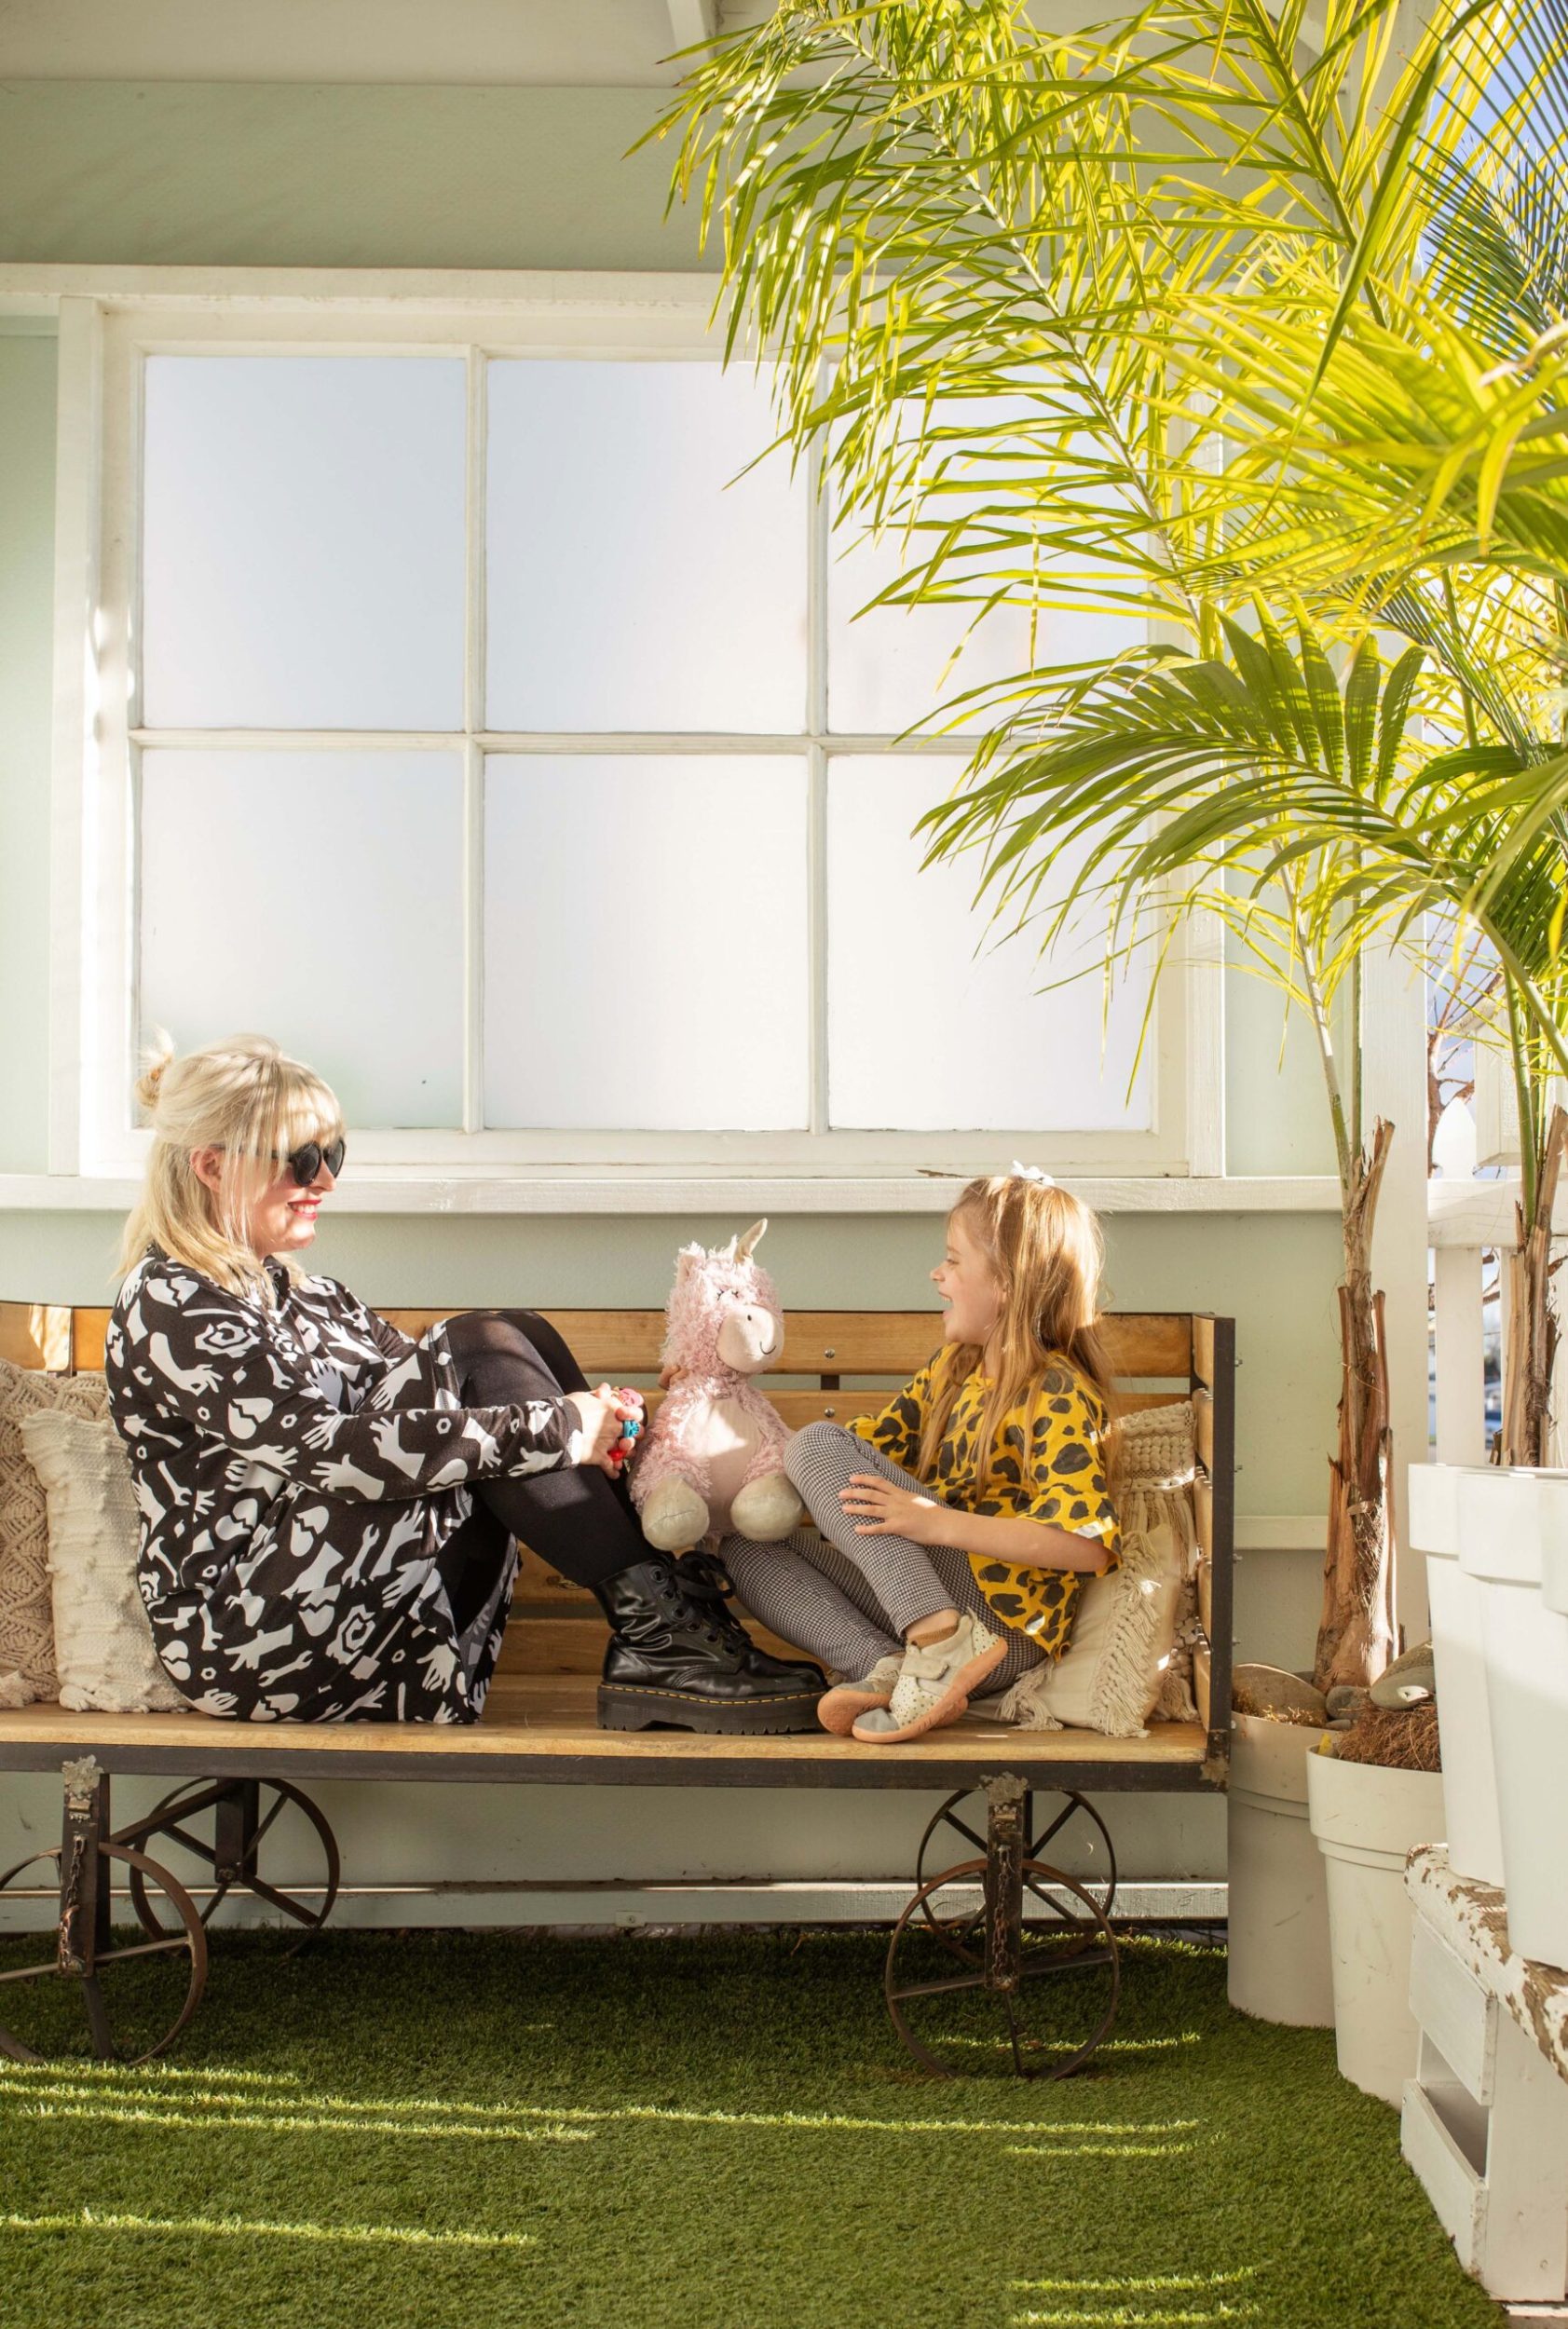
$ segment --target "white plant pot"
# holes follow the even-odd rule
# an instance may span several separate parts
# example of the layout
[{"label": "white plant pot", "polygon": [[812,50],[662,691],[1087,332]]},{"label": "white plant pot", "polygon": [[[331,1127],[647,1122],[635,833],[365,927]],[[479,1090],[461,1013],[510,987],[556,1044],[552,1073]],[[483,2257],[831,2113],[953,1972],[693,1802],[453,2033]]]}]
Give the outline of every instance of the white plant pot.
[{"label": "white plant pot", "polygon": [[[1497,1790],[1509,1942],[1517,1954],[1568,1968],[1568,1613],[1548,1606],[1544,1596],[1541,1479],[1535,1472],[1516,1468],[1462,1475],[1458,1493],[1461,1565],[1479,1583],[1483,1594],[1482,1636]],[[1548,1498],[1548,1526],[1555,1501]]]},{"label": "white plant pot", "polygon": [[1447,1846],[1452,1873],[1497,1886],[1505,1880],[1482,1636],[1485,1587],[1463,1569],[1459,1557],[1458,1485],[1472,1467],[1412,1464],[1408,1472],[1409,1536],[1412,1549],[1425,1554],[1440,1740]]},{"label": "white plant pot", "polygon": [[1549,1611],[1568,1616],[1568,1473],[1544,1472],[1537,1475],[1538,1519],[1541,1550],[1543,1600]]},{"label": "white plant pot", "polygon": [[1329,1954],[1327,1887],[1324,1866],[1308,1824],[1306,1765],[1323,1730],[1234,1714],[1228,1793],[1228,1995],[1233,2008],[1268,2023],[1329,2027],[1335,2017]]},{"label": "white plant pot", "polygon": [[1408,1851],[1440,1837],[1444,1808],[1440,1775],[1347,1763],[1315,1753],[1307,1761],[1310,1821],[1327,1873],[1337,2059],[1342,2075],[1364,2090],[1398,2106],[1405,2081],[1416,2074],[1418,2032],[1409,2006],[1411,1907],[1403,1882]]}]

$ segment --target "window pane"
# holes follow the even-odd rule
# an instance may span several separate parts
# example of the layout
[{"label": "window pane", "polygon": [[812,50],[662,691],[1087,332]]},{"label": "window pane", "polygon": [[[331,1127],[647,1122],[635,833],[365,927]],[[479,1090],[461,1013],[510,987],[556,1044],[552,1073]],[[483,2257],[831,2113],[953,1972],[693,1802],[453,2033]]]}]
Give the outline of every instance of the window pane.
[{"label": "window pane", "polygon": [[845,756],[830,763],[828,799],[828,963],[830,1120],[836,1127],[1040,1130],[1148,1129],[1152,1122],[1152,1080],[1146,1060],[1129,1100],[1125,1095],[1148,986],[1136,975],[1117,989],[1102,1059],[1102,987],[1096,975],[1044,995],[1032,990],[1079,964],[1092,970],[1102,957],[1092,927],[1075,952],[1043,963],[1028,933],[995,946],[983,909],[972,904],[979,868],[977,858],[920,869],[924,847],[908,837],[919,815],[947,796],[963,763],[948,759]]},{"label": "window pane", "polygon": [[[949,439],[922,456],[925,474],[945,463],[943,489],[928,497],[919,528],[907,537],[894,527],[876,541],[856,538],[859,520],[852,515],[831,539],[828,584],[828,693],[830,727],[839,733],[899,733],[958,695],[1035,668],[1103,659],[1147,637],[1144,620],[1084,606],[1035,608],[1001,605],[976,621],[989,593],[1014,572],[1028,579],[1028,547],[995,538],[1016,528],[1028,536],[1030,514],[1004,481],[1029,473],[1028,446],[1016,435],[1039,416],[1021,395],[989,400],[951,399],[941,410],[941,427],[975,432],[964,453]],[[947,584],[972,592],[970,603],[882,607],[862,614],[871,598],[937,549],[941,529],[960,520],[972,521],[974,553],[948,574]],[[1050,589],[1050,566],[1042,565],[1038,588]],[[983,712],[975,712],[973,726],[987,725]]]},{"label": "window pane", "polygon": [[806,497],[782,454],[738,476],[776,433],[765,388],[744,371],[723,372],[715,361],[496,361],[489,364],[487,724],[492,729],[799,731],[805,719]]},{"label": "window pane", "polygon": [[493,1127],[766,1129],[803,1127],[809,1118],[806,774],[801,761],[784,757],[511,757],[487,762],[485,822],[485,1124]]},{"label": "window pane", "polygon": [[141,1020],[167,1025],[181,1051],[239,1030],[265,1031],[321,1073],[340,1096],[350,1127],[419,1127],[460,1125],[463,1046],[462,775],[456,753],[163,752],[143,756],[141,789]]},{"label": "window pane", "polygon": [[143,724],[160,727],[455,729],[463,722],[466,367],[455,358],[151,357],[146,365],[143,565]]}]

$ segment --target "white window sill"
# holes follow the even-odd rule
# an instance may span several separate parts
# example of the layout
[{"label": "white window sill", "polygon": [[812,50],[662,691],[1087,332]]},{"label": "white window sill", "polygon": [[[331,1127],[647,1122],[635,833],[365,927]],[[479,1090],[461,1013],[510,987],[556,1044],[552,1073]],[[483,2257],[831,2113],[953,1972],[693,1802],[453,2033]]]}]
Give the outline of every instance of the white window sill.
[{"label": "white window sill", "polygon": [[[363,1166],[350,1173],[331,1200],[334,1208],[350,1213],[428,1215],[681,1214],[750,1209],[772,1214],[945,1213],[967,1177],[960,1173],[878,1177],[794,1173],[657,1171],[643,1165],[610,1174],[601,1168],[431,1174],[408,1168]],[[1071,1175],[1063,1183],[1100,1212],[1158,1214],[1334,1212],[1339,1205],[1338,1184],[1330,1176],[1100,1178]],[[0,1173],[0,1210],[125,1212],[136,1202],[142,1185],[137,1178]]]}]

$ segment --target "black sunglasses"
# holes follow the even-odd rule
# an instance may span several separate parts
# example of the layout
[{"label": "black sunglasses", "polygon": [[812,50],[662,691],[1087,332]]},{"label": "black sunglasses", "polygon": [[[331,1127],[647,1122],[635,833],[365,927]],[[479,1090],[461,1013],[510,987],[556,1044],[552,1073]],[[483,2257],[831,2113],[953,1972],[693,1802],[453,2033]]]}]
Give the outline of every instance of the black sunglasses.
[{"label": "black sunglasses", "polygon": [[274,1152],[275,1161],[287,1161],[297,1185],[307,1188],[315,1178],[323,1161],[335,1179],[341,1170],[346,1153],[346,1140],[341,1136],[326,1146],[311,1141],[283,1157],[280,1152]]}]

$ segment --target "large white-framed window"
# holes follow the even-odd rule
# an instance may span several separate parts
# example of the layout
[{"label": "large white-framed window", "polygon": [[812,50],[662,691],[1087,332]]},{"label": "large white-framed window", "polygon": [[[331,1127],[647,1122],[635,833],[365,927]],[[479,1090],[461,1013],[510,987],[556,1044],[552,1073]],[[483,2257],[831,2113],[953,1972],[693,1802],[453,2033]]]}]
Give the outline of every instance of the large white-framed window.
[{"label": "large white-framed window", "polygon": [[357,1163],[386,1178],[548,1176],[567,1210],[573,1176],[895,1180],[986,1168],[1017,1151],[1070,1174],[1133,1177],[1216,1172],[1219,979],[1176,960],[1162,973],[1140,1068],[1130,1069],[1146,996],[1128,980],[1103,1018],[1098,979],[1044,992],[1029,938],[996,946],[973,908],[970,869],[920,869],[911,824],[958,779],[966,741],[902,733],[955,687],[1022,660],[1022,626],[1001,617],[946,670],[961,614],[858,614],[892,553],[836,536],[821,479],[770,454],[766,386],[720,358],[702,278],[549,278],[485,301],[367,287],[62,300],[58,747],[52,1169],[111,1178],[139,1171],[148,1136],[132,1123],[131,1060],[144,1027],[161,1019],[182,1046],[262,1025],[324,1071],[345,1097]]}]

